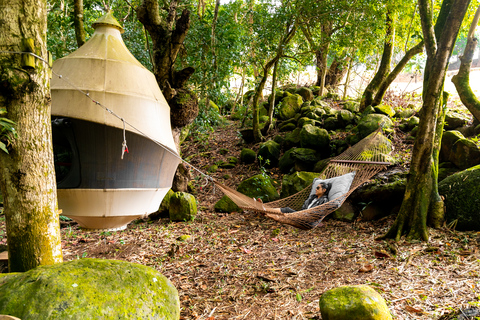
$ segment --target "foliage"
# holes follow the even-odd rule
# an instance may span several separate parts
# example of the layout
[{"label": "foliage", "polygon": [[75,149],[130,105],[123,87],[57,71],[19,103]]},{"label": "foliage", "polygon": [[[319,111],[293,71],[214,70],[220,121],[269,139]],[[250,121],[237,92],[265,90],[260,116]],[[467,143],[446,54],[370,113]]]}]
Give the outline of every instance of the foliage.
[{"label": "foliage", "polygon": [[[0,149],[4,151],[4,152],[8,154],[7,146],[4,141],[8,143],[12,143],[13,139],[17,138],[17,133],[15,127],[16,125],[17,124],[9,119],[2,117],[0,117]],[[0,116],[2,116],[6,114],[7,113],[6,109],[3,107],[1,108],[0,109]]]}]

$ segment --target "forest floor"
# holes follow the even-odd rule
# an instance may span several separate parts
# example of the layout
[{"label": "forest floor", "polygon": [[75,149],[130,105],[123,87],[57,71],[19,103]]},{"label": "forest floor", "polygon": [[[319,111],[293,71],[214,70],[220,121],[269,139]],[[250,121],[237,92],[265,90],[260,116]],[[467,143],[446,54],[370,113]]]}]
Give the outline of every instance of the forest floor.
[{"label": "forest floor", "polygon": [[[124,231],[84,232],[73,221],[61,223],[62,244],[65,261],[87,257],[124,260],[153,267],[166,276],[178,289],[181,306],[181,319],[198,319],[209,320],[234,319],[320,319],[319,298],[326,290],[343,285],[367,284],[379,292],[385,299],[395,319],[453,319],[452,313],[480,306],[480,253],[478,249],[480,240],[478,232],[460,232],[446,228],[430,231],[429,243],[403,240],[397,243],[374,240],[387,231],[395,217],[389,216],[378,221],[357,221],[350,223],[326,219],[323,226],[309,231],[302,231],[249,212],[225,214],[215,212],[213,206],[223,194],[199,178],[196,195],[200,211],[193,222],[171,222],[167,219],[133,221]],[[200,135],[184,144],[183,159],[190,158],[190,163],[205,172],[209,165],[230,156],[237,156],[245,145],[240,143],[237,123],[229,122],[207,135]],[[218,171],[211,176],[234,188],[242,180],[260,172],[258,166],[238,164],[234,169]],[[0,245],[6,243],[4,216],[0,215]],[[267,174],[280,181],[279,172],[270,169]],[[247,145],[254,150],[259,146]],[[223,155],[221,149],[229,150]],[[185,235],[191,238],[182,241]]]}]

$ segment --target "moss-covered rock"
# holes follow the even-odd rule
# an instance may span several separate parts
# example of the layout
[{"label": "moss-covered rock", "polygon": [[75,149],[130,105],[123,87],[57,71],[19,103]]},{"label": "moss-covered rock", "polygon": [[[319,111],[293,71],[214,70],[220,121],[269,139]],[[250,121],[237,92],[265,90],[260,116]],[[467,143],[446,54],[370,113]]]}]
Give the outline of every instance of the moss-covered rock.
[{"label": "moss-covered rock", "polygon": [[220,200],[215,203],[214,208],[216,212],[223,212],[227,213],[236,212],[240,212],[243,210],[237,206],[228,196],[224,195]]},{"label": "moss-covered rock", "polygon": [[317,126],[315,125],[320,124],[319,122],[313,119],[306,117],[301,117],[298,121],[298,127],[300,127],[300,128],[308,124],[313,126]]},{"label": "moss-covered rock", "polygon": [[182,192],[175,192],[172,196],[170,200],[170,204],[169,215],[171,221],[190,221],[194,219],[197,213],[197,205],[196,200],[194,196],[188,193]]},{"label": "moss-covered rock", "polygon": [[337,114],[337,119],[339,123],[340,127],[345,128],[347,125],[352,124],[354,123],[355,119],[355,115],[351,112],[347,110],[340,110]]},{"label": "moss-covered rock", "polygon": [[280,155],[280,145],[272,140],[270,140],[263,143],[261,144],[257,154],[257,158],[259,162],[260,165],[269,168],[277,166]]},{"label": "moss-covered rock", "polygon": [[480,164],[480,150],[475,143],[470,140],[466,139],[459,139],[453,145],[450,153],[449,160],[456,166],[462,170],[472,167],[476,165]]},{"label": "moss-covered rock", "polygon": [[263,202],[268,202],[273,201],[279,199],[279,195],[276,189],[273,184],[273,180],[267,176],[262,174],[258,174],[241,182],[238,187],[237,190],[241,193],[250,197],[255,198],[259,198],[263,200]]},{"label": "moss-covered rock", "polygon": [[473,230],[480,231],[480,188],[478,187],[480,184],[480,165],[468,169],[454,174],[446,178],[439,183],[439,193],[445,197],[444,203],[445,205],[445,218],[448,223],[457,220],[456,230]]},{"label": "moss-covered rock", "polygon": [[356,101],[345,101],[343,107],[346,110],[351,111],[349,112],[355,113],[359,112],[360,107],[360,103]]},{"label": "moss-covered rock", "polygon": [[390,118],[382,114],[373,113],[364,116],[361,118],[356,128],[360,137],[363,138],[367,136],[371,133],[375,131],[381,124],[385,130],[391,129],[393,127],[393,123]]},{"label": "moss-covered rock", "polygon": [[279,119],[284,120],[286,120],[292,118],[298,113],[300,112],[301,107],[303,103],[302,97],[300,95],[296,94],[292,94],[285,97],[281,100],[277,114]]},{"label": "moss-covered rock", "polygon": [[360,285],[356,286],[344,286],[335,288],[323,293],[319,301],[321,314],[323,320],[391,320],[392,317],[383,297],[372,288],[366,285]]},{"label": "moss-covered rock", "polygon": [[295,160],[293,156],[296,149],[297,148],[291,148],[284,153],[279,160],[279,165],[278,163],[279,170],[283,173],[289,173],[294,166],[295,164]]},{"label": "moss-covered rock", "polygon": [[317,127],[310,125],[306,125],[302,127],[302,128],[299,134],[300,138],[300,144],[302,148],[308,148],[313,149],[319,151],[321,155],[328,156],[330,153],[330,137],[327,130]]},{"label": "moss-covered rock", "polygon": [[23,320],[36,319],[147,319],[180,319],[180,307],[178,294],[176,289],[167,278],[154,269],[146,266],[122,261],[98,259],[80,259],[48,266],[41,266],[26,272],[0,278],[0,314],[7,314],[16,316]]},{"label": "moss-covered rock", "polygon": [[453,130],[460,127],[467,125],[469,119],[466,115],[466,114],[453,111],[449,111],[446,113],[445,120],[445,130]]},{"label": "moss-covered rock", "polygon": [[300,136],[301,128],[296,128],[296,129],[286,134],[284,142],[282,147],[286,150],[296,147],[299,147],[300,145]]},{"label": "moss-covered rock", "polygon": [[380,104],[382,105],[375,106],[374,109],[376,113],[383,114],[389,117],[393,117],[396,113],[395,109],[391,106],[386,104]]},{"label": "moss-covered rock", "polygon": [[466,138],[458,131],[454,130],[450,130],[443,133],[442,137],[440,155],[440,159],[443,161],[449,161],[451,151],[453,146],[458,140]]},{"label": "moss-covered rock", "polygon": [[240,155],[240,161],[241,159],[242,163],[249,164],[254,163],[256,160],[256,154],[254,150],[247,148],[243,148]]},{"label": "moss-covered rock", "polygon": [[280,132],[284,132],[293,131],[297,126],[295,122],[284,122],[280,125],[279,126],[279,130]]},{"label": "moss-covered rock", "polygon": [[297,95],[298,94],[302,97],[304,101],[311,101],[314,99],[314,95],[312,90],[306,87],[301,87],[296,90]]},{"label": "moss-covered rock", "polygon": [[307,148],[295,148],[293,154],[292,152],[292,157],[294,161],[294,167],[295,171],[312,171],[315,165],[319,159],[319,153],[315,150]]},{"label": "moss-covered rock", "polygon": [[323,128],[327,130],[333,131],[341,128],[342,127],[336,116],[331,116],[326,118],[325,117],[323,124]]},{"label": "moss-covered rock", "polygon": [[398,118],[402,119],[406,119],[411,117],[415,115],[416,113],[416,111],[412,108],[407,108],[403,109],[398,109],[396,112],[395,116]]},{"label": "moss-covered rock", "polygon": [[314,178],[318,177],[318,173],[314,172],[296,172],[289,175],[284,175],[282,182],[281,197],[284,198],[294,194],[302,190],[311,184]]}]

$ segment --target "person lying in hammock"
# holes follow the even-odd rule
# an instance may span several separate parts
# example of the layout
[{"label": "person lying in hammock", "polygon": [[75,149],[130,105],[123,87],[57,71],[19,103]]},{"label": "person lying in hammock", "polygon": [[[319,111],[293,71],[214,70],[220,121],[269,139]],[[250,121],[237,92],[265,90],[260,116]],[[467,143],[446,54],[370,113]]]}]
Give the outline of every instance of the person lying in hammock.
[{"label": "person lying in hammock", "polygon": [[[331,188],[331,183],[320,182],[316,188],[315,193],[309,196],[304,203],[301,210],[309,209],[320,205],[325,203],[329,201],[328,198],[328,193]],[[296,211],[289,207],[284,207],[282,208],[269,208],[270,211],[274,211],[280,213],[291,213]],[[261,199],[257,199],[257,200],[261,202]]]}]

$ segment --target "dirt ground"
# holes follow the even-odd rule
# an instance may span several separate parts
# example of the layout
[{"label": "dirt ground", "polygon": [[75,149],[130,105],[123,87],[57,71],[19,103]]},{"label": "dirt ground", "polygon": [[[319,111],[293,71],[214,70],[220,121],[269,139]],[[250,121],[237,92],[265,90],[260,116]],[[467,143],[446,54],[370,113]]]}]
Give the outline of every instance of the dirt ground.
[{"label": "dirt ground", "polygon": [[[431,231],[429,243],[403,241],[396,243],[374,240],[377,236],[382,235],[393,222],[395,216],[389,216],[379,221],[367,222],[360,220],[350,223],[326,219],[323,226],[309,231],[302,231],[248,212],[227,214],[214,212],[213,205],[223,195],[210,184],[205,186],[203,178],[197,178],[196,196],[200,211],[194,221],[171,223],[167,218],[153,221],[138,220],[128,225],[125,231],[84,232],[73,222],[62,222],[61,232],[64,260],[91,258],[119,259],[153,267],[166,276],[178,288],[181,304],[181,319],[320,319],[319,300],[322,293],[337,286],[363,284],[370,285],[384,297],[395,319],[453,319],[451,312],[480,306],[480,293],[479,232],[460,232],[446,228]],[[183,158],[190,158],[191,164],[205,172],[209,165],[228,156],[238,156],[242,146],[234,124],[230,123],[209,134],[207,139],[198,136],[196,140],[187,141],[183,151]],[[221,170],[211,175],[231,186],[235,186],[242,180],[259,172],[258,166],[238,164],[234,169]],[[0,215],[0,244],[6,244],[4,218]],[[266,172],[278,181],[280,175],[274,170]],[[220,149],[228,149],[223,156]],[[254,149],[258,146],[248,145]]]}]

